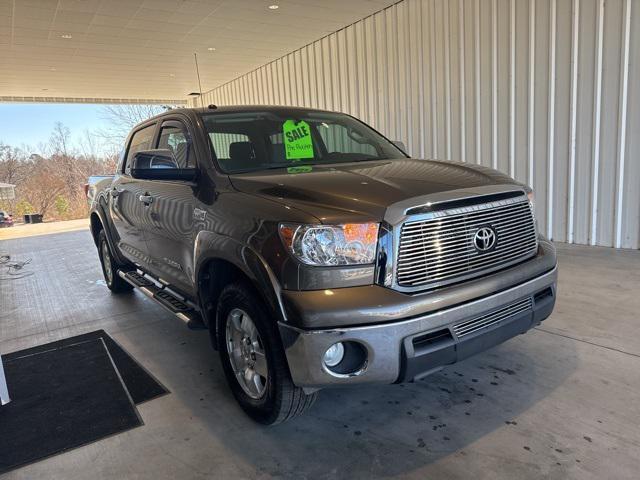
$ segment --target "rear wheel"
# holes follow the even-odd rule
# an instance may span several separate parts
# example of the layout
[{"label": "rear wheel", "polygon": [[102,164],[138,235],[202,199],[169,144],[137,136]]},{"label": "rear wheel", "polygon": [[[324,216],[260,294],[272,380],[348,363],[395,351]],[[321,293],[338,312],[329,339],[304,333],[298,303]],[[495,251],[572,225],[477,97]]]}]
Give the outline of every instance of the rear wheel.
[{"label": "rear wheel", "polygon": [[107,240],[105,230],[100,230],[98,238],[98,249],[103,273],[107,287],[113,292],[117,293],[130,291],[134,288],[116,273],[121,266],[114,260]]},{"label": "rear wheel", "polygon": [[270,425],[281,423],[306,411],[315,401],[317,394],[308,395],[300,388],[293,385],[275,322],[267,315],[267,311],[258,295],[242,284],[232,284],[224,288],[219,298],[217,312],[217,333],[218,348],[227,381],[236,399],[247,414],[259,423]]}]

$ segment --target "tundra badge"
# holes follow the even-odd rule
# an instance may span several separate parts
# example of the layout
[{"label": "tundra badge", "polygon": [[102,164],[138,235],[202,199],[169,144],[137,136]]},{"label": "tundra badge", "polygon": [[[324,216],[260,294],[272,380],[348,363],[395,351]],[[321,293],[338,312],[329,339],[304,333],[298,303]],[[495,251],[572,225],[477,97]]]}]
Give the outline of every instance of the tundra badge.
[{"label": "tundra badge", "polygon": [[195,208],[193,212],[193,217],[195,220],[204,221],[206,217],[206,211],[198,208]]}]

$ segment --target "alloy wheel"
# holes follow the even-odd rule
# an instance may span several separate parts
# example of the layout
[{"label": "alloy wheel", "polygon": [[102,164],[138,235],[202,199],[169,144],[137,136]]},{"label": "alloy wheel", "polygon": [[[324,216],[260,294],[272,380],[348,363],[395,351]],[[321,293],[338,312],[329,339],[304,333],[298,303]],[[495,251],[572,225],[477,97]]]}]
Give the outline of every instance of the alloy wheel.
[{"label": "alloy wheel", "polygon": [[250,316],[243,309],[235,308],[228,313],[226,325],[226,342],[229,359],[236,378],[241,387],[247,395],[253,399],[259,399],[264,395],[267,386],[268,368],[263,344],[258,331]]},{"label": "alloy wheel", "polygon": [[108,245],[106,242],[103,242],[101,248],[102,259],[106,278],[110,286],[113,282],[113,272],[112,267],[111,258]]}]

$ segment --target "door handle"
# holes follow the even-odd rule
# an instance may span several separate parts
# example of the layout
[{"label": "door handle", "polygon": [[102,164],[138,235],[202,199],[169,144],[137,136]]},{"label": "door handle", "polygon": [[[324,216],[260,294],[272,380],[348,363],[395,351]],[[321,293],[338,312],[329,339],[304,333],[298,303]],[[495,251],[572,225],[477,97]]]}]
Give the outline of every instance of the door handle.
[{"label": "door handle", "polygon": [[150,195],[140,195],[138,200],[147,205],[151,204],[153,201],[153,197]]}]

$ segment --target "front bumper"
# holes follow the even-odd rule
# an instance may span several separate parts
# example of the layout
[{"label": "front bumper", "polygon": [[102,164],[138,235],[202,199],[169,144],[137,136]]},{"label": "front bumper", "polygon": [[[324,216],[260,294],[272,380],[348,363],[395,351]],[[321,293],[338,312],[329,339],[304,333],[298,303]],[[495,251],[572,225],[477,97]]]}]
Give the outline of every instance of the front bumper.
[{"label": "front bumper", "polygon": [[[449,308],[397,322],[347,328],[335,328],[319,330],[306,330],[282,323],[279,327],[293,381],[298,386],[313,389],[329,386],[380,383],[391,383],[416,379],[496,345],[535,326],[550,315],[555,304],[557,275],[557,266],[526,282],[508,289]],[[333,343],[353,341],[362,345],[367,351],[367,363],[355,375],[335,375],[325,368],[322,361],[324,353]],[[458,335],[455,327],[470,320],[489,317],[499,312],[509,312],[510,305],[525,302],[531,307],[504,317],[470,334]]]}]

